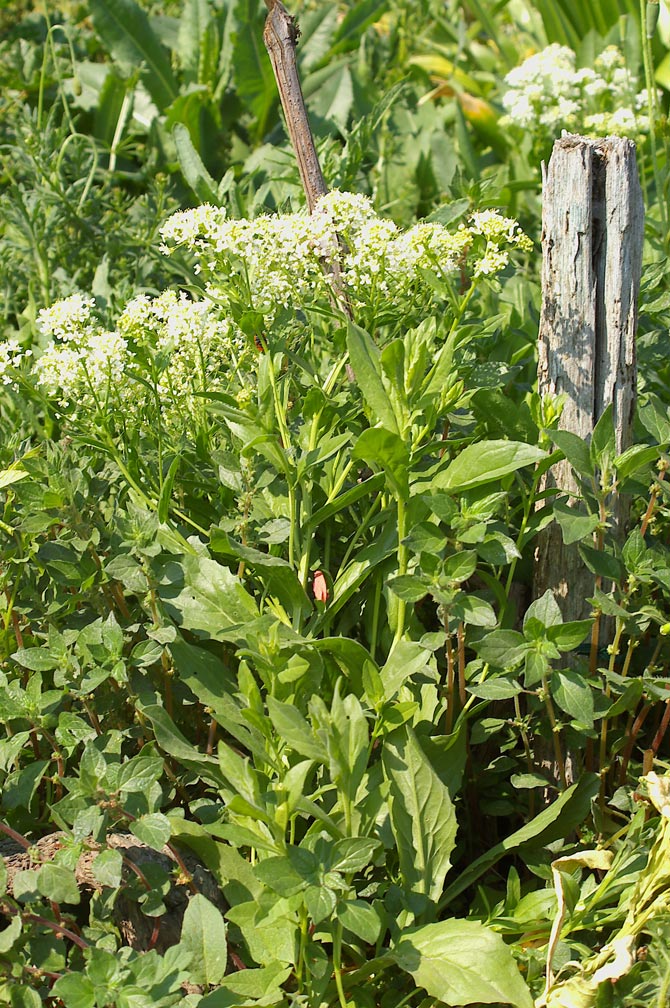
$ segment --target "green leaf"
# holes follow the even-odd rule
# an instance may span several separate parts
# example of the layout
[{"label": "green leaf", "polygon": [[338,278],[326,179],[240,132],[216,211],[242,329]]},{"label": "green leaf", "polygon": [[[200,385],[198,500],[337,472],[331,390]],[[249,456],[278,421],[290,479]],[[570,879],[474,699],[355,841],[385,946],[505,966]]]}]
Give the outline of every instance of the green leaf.
[{"label": "green leaf", "polygon": [[146,791],[163,773],[163,760],[158,757],[152,757],[136,756],[126,763],[122,764],[119,770],[117,781],[118,790],[133,793]]},{"label": "green leaf", "polygon": [[168,520],[170,502],[175,479],[182,458],[177,454],[172,461],[163,482],[157,509],[159,522],[164,523]]},{"label": "green leaf", "polygon": [[112,849],[108,849],[100,852],[95,858],[92,863],[92,873],[97,882],[101,885],[116,889],[120,886],[122,876],[123,860],[120,851]]},{"label": "green leaf", "polygon": [[591,458],[588,445],[582,438],[572,432],[559,430],[551,432],[551,438],[564,455],[574,470],[580,475],[588,479],[594,477],[594,468]]},{"label": "green leaf", "polygon": [[625,576],[625,571],[623,565],[614,555],[603,550],[599,550],[581,543],[579,547],[579,552],[582,559],[590,571],[595,574],[616,582],[621,582]]},{"label": "green leaf", "polygon": [[523,467],[534,464],[547,457],[547,453],[533,445],[518,442],[501,440],[479,442],[468,446],[441,472],[436,475],[432,482],[432,488],[454,492],[485,484],[496,480]]},{"label": "green leaf", "polygon": [[368,27],[381,18],[388,7],[388,0],[363,0],[353,6],[349,6],[339,26],[329,55],[357,48],[360,43],[361,36]]},{"label": "green leaf", "polygon": [[547,628],[546,638],[557,646],[559,650],[564,652],[573,650],[580,645],[587,636],[591,630],[593,625],[593,620],[587,619],[588,620],[574,621]]},{"label": "green leaf", "polygon": [[594,465],[602,469],[606,468],[613,460],[615,456],[615,438],[613,422],[613,404],[610,403],[598,420],[595,427],[591,438],[590,453],[591,459]]},{"label": "green leaf", "polygon": [[380,847],[380,841],[374,838],[358,837],[348,837],[336,841],[330,851],[330,863],[332,868],[345,873],[361,871],[370,863],[373,855]]},{"label": "green leaf", "polygon": [[426,990],[430,997],[448,1005],[457,1006],[476,1004],[508,1004],[520,1008],[533,1008],[533,999],[519,972],[511,951],[500,936],[479,922],[472,920],[448,920],[404,931],[390,954],[397,964],[411,974],[418,985]]},{"label": "green leaf", "polygon": [[623,480],[643,469],[651,469],[658,459],[659,455],[659,448],[656,446],[634,445],[628,449],[614,459],[614,463],[619,479]]},{"label": "green leaf", "polygon": [[62,656],[51,655],[47,648],[35,647],[29,648],[21,648],[11,655],[12,659],[25,668],[35,671],[48,671],[58,668],[62,663]]},{"label": "green leaf", "polygon": [[0,933],[0,955],[5,955],[10,951],[22,932],[22,919],[20,913],[17,913],[11,920],[8,926],[3,929]]},{"label": "green leaf", "polygon": [[457,825],[455,813],[448,790],[438,777],[422,750],[411,728],[405,724],[385,740],[382,752],[382,763],[385,776],[389,783],[389,799],[391,823],[397,846],[401,873],[406,891],[422,894],[435,903],[441,894],[445,876],[451,865],[450,857],[454,847]]},{"label": "green leaf", "polygon": [[564,544],[569,545],[590,537],[599,524],[600,520],[598,514],[581,514],[577,509],[569,506],[564,500],[554,502],[553,511],[561,529]]},{"label": "green leaf", "polygon": [[139,65],[143,67],[142,79],[159,111],[164,111],[178,95],[178,86],[172,71],[169,56],[152,29],[146,12],[133,0],[91,0],[90,9],[95,29],[103,43],[125,74],[131,75]]},{"label": "green leaf", "polygon": [[367,332],[349,321],[347,333],[347,344],[352,368],[365,400],[370,409],[373,424],[380,423],[386,430],[399,435],[399,430],[391,401],[382,382],[380,356],[378,349]]},{"label": "green leaf", "polygon": [[95,988],[91,980],[80,972],[63,975],[56,981],[51,990],[54,997],[60,999],[66,1008],[93,1008],[96,1004],[96,993]]},{"label": "green leaf", "polygon": [[140,841],[155,850],[161,851],[170,838],[171,832],[170,821],[161,813],[151,813],[143,816],[130,823],[130,830]]},{"label": "green leaf", "polygon": [[476,642],[473,646],[479,657],[496,668],[505,669],[510,669],[519,665],[528,651],[529,645],[522,634],[513,630],[497,630],[487,634],[481,641]]},{"label": "green leaf", "polygon": [[594,719],[594,703],[592,690],[584,681],[583,677],[573,670],[557,670],[552,673],[551,680],[551,690],[552,696],[558,706],[582,726],[593,727]]},{"label": "green leaf", "polygon": [[[172,132],[180,168],[185,180],[201,203],[209,203],[217,207],[219,203],[216,183],[207,170],[198,152],[193,144],[189,130],[184,124],[179,122],[174,125]],[[166,521],[165,517],[159,520]]]},{"label": "green leaf", "polygon": [[356,899],[343,903],[339,903],[337,907],[337,918],[344,927],[368,944],[373,944],[378,938],[381,928],[381,921],[378,913],[374,907],[362,900]]},{"label": "green leaf", "polygon": [[221,983],[226,973],[227,955],[226,926],[220,911],[201,894],[197,893],[191,898],[184,914],[181,935],[181,945],[193,955],[189,965],[189,978],[192,983],[214,985]]},{"label": "green leaf", "polygon": [[255,0],[237,0],[233,9],[235,27],[231,64],[234,69],[235,91],[243,100],[255,119],[254,135],[259,142],[267,131],[270,113],[278,101],[277,89],[271,64],[262,39],[264,19],[260,6]]},{"label": "green leaf", "polygon": [[52,862],[48,862],[42,865],[38,872],[37,883],[40,893],[48,899],[58,903],[65,903],[76,905],[80,903],[80,894],[74,872],[70,869]]},{"label": "green leaf", "polygon": [[551,589],[547,589],[542,597],[532,602],[528,608],[524,617],[524,630],[527,623],[532,619],[537,621],[545,628],[562,624],[563,618],[557,602]]},{"label": "green leaf", "polygon": [[399,435],[381,427],[375,427],[364,430],[352,448],[352,458],[361,459],[370,465],[374,465],[383,471],[394,496],[407,501],[409,495],[408,473],[409,469],[409,451]]},{"label": "green leaf", "polygon": [[154,567],[158,580],[158,594],[163,601],[166,609],[184,629],[202,633],[214,639],[226,640],[226,631],[259,615],[254,601],[244,588],[239,578],[227,568],[206,557],[188,554],[176,559],[157,561]]},{"label": "green leaf", "polygon": [[589,813],[591,800],[599,790],[599,778],[594,774],[583,774],[579,781],[564,791],[555,801],[532,820],[468,865],[445,891],[439,905],[440,910],[473,884],[508,852],[527,845],[536,848],[543,847],[559,839],[563,840],[576,826],[582,824]]},{"label": "green leaf", "polygon": [[23,470],[12,468],[9,469],[0,470],[0,489],[3,489],[8,486],[20,481],[30,475],[29,473]]},{"label": "green leaf", "polygon": [[324,746],[315,736],[309,724],[297,708],[292,704],[283,703],[268,694],[267,699],[268,712],[273,725],[280,739],[296,752],[320,763],[325,763],[327,759],[327,754]]}]

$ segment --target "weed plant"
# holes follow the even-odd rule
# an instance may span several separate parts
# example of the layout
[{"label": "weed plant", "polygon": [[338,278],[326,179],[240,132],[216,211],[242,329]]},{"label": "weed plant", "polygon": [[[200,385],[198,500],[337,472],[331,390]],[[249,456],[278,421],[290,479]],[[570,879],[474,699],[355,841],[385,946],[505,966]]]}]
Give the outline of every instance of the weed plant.
[{"label": "weed plant", "polygon": [[[515,1005],[519,1008],[666,1005],[670,980],[667,952],[670,789],[668,770],[670,587],[665,261],[660,230],[665,173],[662,124],[643,164],[652,211],[641,309],[641,391],[634,447],[616,454],[610,410],[603,414],[589,444],[558,430],[562,402],[539,397],[532,384],[538,295],[536,197],[528,150],[512,149],[501,122],[504,77],[519,60],[510,38],[598,53],[636,12],[612,2],[593,26],[558,0],[538,4],[525,21],[481,6],[362,3],[302,9],[304,84],[332,190],[311,217],[304,212],[260,44],[261,4],[190,1],[166,12],[125,0],[90,0],[91,18],[18,15],[0,53],[4,90],[1,262],[5,340],[0,346],[0,723],[0,916],[0,1005],[80,1008],[291,1006]],[[554,521],[594,576],[590,618],[566,623],[552,594],[530,598],[536,535]],[[426,102],[426,32],[458,72]],[[542,491],[542,474],[566,457],[580,485],[572,499]],[[631,502],[630,527],[620,541],[611,520],[622,494]],[[138,863],[118,838],[150,853]]]}]

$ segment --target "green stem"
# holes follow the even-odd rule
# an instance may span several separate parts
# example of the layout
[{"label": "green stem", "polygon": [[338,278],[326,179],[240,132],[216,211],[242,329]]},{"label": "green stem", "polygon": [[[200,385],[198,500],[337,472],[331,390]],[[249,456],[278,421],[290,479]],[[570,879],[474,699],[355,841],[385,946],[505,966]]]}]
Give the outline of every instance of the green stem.
[{"label": "green stem", "polygon": [[348,1008],[347,1002],[342,980],[341,955],[343,925],[337,920],[333,937],[333,965],[335,980],[339,1001],[341,1008]]},{"label": "green stem", "polygon": [[[397,498],[397,513],[398,543],[397,554],[398,576],[402,576],[407,573],[408,559],[408,547],[403,543],[406,533],[406,505],[402,497]],[[405,630],[406,604],[405,599],[398,599],[397,621],[393,644],[394,646],[403,638]]]}]

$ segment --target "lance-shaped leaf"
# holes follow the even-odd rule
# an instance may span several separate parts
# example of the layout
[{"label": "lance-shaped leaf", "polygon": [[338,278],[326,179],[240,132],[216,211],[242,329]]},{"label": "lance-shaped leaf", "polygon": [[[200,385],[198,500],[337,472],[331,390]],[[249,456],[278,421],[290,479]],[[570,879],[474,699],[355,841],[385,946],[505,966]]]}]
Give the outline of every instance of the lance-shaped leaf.
[{"label": "lance-shaped leaf", "polygon": [[385,741],[382,757],[383,769],[390,786],[389,799],[392,829],[397,843],[401,872],[406,889],[410,892],[425,895],[432,902],[436,902],[442,891],[445,876],[451,865],[450,856],[454,846],[457,826],[455,813],[448,790],[438,777],[421,748],[412,729],[404,724]]}]

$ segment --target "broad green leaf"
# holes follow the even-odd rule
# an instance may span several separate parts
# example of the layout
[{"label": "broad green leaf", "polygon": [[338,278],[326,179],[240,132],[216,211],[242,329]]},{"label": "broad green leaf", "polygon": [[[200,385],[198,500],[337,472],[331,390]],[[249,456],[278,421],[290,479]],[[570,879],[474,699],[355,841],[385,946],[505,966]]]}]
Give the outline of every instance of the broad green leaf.
[{"label": "broad green leaf", "polygon": [[361,459],[370,465],[379,468],[383,472],[394,495],[399,498],[405,500],[409,497],[409,483],[408,479],[409,463],[409,451],[399,435],[381,427],[373,427],[364,431],[353,446],[352,458]]},{"label": "broad green leaf", "polygon": [[285,998],[281,986],[290,975],[291,969],[278,961],[264,967],[239,970],[226,976],[222,985],[198,1002],[200,1008],[234,1008],[240,1004],[257,1003],[261,1005],[280,1005]]},{"label": "broad green leaf", "polygon": [[98,884],[115,889],[119,887],[121,882],[122,876],[123,861],[120,851],[112,849],[102,851],[93,859],[91,871]]},{"label": "broad green leaf", "polygon": [[524,619],[524,630],[526,625],[531,619],[535,620],[545,628],[562,624],[563,618],[557,602],[551,589],[547,589],[541,598],[537,599],[531,603],[526,612]]},{"label": "broad green leaf", "polygon": [[505,669],[510,669],[519,665],[528,651],[529,645],[522,634],[513,630],[497,630],[488,634],[480,641],[473,645],[479,657],[496,668]]},{"label": "broad green leaf", "polygon": [[81,898],[74,872],[70,869],[52,862],[47,862],[41,866],[38,873],[37,882],[40,893],[48,899],[58,903],[79,904]]},{"label": "broad green leaf", "polygon": [[579,552],[582,559],[590,571],[605,578],[618,582],[622,581],[625,576],[625,570],[618,558],[604,550],[598,550],[583,543],[579,545]]},{"label": "broad green leaf", "polygon": [[468,446],[441,472],[433,478],[432,488],[454,492],[492,482],[523,467],[534,464],[547,457],[547,453],[533,445],[512,441],[495,440],[479,442]]},{"label": "broad green leaf", "polygon": [[62,661],[62,657],[58,655],[51,655],[47,647],[32,647],[30,648],[21,648],[12,654],[11,658],[23,667],[35,671],[46,671],[58,668]]},{"label": "broad green leaf", "polygon": [[66,1008],[93,1008],[96,1004],[96,993],[94,985],[89,978],[80,972],[65,974],[58,979],[50,990],[53,996],[61,1001]]},{"label": "broad green leaf", "polygon": [[443,575],[446,580],[459,584],[463,581],[471,577],[475,570],[477,565],[477,553],[473,550],[464,550],[464,551],[454,554],[446,559],[443,566]]},{"label": "broad green leaf", "polygon": [[591,688],[577,672],[572,670],[557,670],[552,673],[551,680],[551,695],[559,707],[581,725],[592,728],[594,720],[594,700]]},{"label": "broad green leaf", "polygon": [[187,740],[177,728],[163,707],[159,705],[140,706],[141,712],[152,724],[158,745],[167,753],[172,756],[184,767],[193,769],[205,780],[218,786],[224,783],[217,761],[214,757],[202,754]]},{"label": "broad green leaf", "polygon": [[288,613],[299,611],[310,612],[313,607],[302,586],[293,567],[284,559],[239,543],[221,529],[212,529],[209,547],[214,553],[244,561],[247,566],[262,575],[264,592],[279,599]]},{"label": "broad green leaf", "polygon": [[159,581],[158,593],[169,613],[186,629],[204,634],[214,639],[226,640],[226,630],[256,617],[258,612],[255,602],[242,585],[241,580],[226,567],[206,557],[188,554],[176,559],[156,562],[155,569]]},{"label": "broad green leaf", "polygon": [[21,934],[22,928],[22,919],[20,913],[16,913],[11,919],[10,923],[4,929],[0,931],[0,955],[5,955],[10,951]]},{"label": "broad green leaf", "polygon": [[168,54],[153,31],[146,12],[133,0],[91,0],[90,9],[95,29],[105,46],[125,73],[132,74],[138,66],[143,67],[142,80],[160,112],[165,110],[178,95],[178,86],[174,76]]},{"label": "broad green leaf", "polygon": [[30,475],[29,473],[23,470],[12,468],[9,469],[0,470],[0,489],[3,489],[8,486],[20,481]]},{"label": "broad green leaf", "polygon": [[383,384],[381,374],[380,354],[370,335],[365,331],[350,321],[347,333],[347,345],[352,368],[364,398],[370,409],[373,425],[379,423],[388,431],[400,435],[392,404]]},{"label": "broad green leaf", "polygon": [[120,791],[139,793],[147,790],[163,773],[163,760],[157,757],[136,756],[120,767],[117,779],[117,786]]},{"label": "broad green leaf", "polygon": [[380,846],[380,841],[374,838],[360,837],[350,837],[336,841],[330,851],[330,863],[332,868],[342,872],[355,872],[363,870],[370,862],[374,853]]},{"label": "broad green leaf", "polygon": [[197,893],[191,897],[184,915],[181,934],[181,943],[192,955],[189,967],[189,978],[192,983],[215,985],[221,983],[226,973],[227,953],[226,926],[220,911],[201,894]]},{"label": "broad green leaf", "polygon": [[448,790],[437,776],[421,748],[411,728],[405,724],[385,740],[382,752],[382,762],[384,773],[390,787],[389,801],[392,827],[397,846],[401,873],[405,888],[410,892],[426,895],[434,903],[441,894],[445,876],[451,865],[450,857],[454,847],[457,825],[455,813]]},{"label": "broad green leaf", "polygon": [[448,920],[403,931],[399,941],[391,951],[392,957],[401,967],[411,974],[418,985],[426,990],[431,997],[447,1005],[458,1006],[474,1004],[508,1004],[520,1008],[533,1008],[533,1000],[529,990],[521,976],[511,951],[500,935],[475,920]]},{"label": "broad green leaf", "polygon": [[548,640],[555,644],[560,651],[564,652],[573,650],[581,644],[592,629],[593,624],[593,620],[588,620],[574,621],[554,626],[548,628],[546,635]]},{"label": "broad green leaf", "polygon": [[388,701],[393,699],[402,685],[412,677],[425,671],[428,667],[433,653],[414,641],[402,640],[394,644],[385,664],[380,672],[384,690],[384,699]]},{"label": "broad green leaf", "polygon": [[569,545],[590,537],[598,525],[600,520],[598,514],[581,514],[577,509],[569,506],[564,500],[554,502],[553,511],[561,530],[564,544]]},{"label": "broad green leaf", "polygon": [[153,813],[144,815],[130,823],[130,830],[140,841],[155,850],[161,851],[170,838],[171,832],[170,821],[161,813]]},{"label": "broad green leaf", "polygon": [[614,463],[619,479],[623,480],[643,469],[650,469],[659,457],[660,449],[656,446],[634,445],[628,449],[614,459]]},{"label": "broad green leaf", "polygon": [[591,458],[588,444],[581,438],[572,432],[558,430],[551,432],[551,438],[564,455],[574,470],[581,476],[587,478],[592,478],[594,474],[594,468]]},{"label": "broad green leaf", "polygon": [[267,132],[268,122],[271,111],[278,101],[277,89],[271,64],[263,42],[263,30],[264,16],[259,5],[253,0],[236,0],[233,10],[235,28],[233,34],[233,51],[231,64],[234,69],[235,90],[255,118],[254,136],[260,141]]},{"label": "broad green leaf", "polygon": [[337,907],[337,918],[344,927],[370,945],[377,941],[381,928],[381,921],[378,913],[374,907],[362,900],[356,899],[343,903],[339,903]]},{"label": "broad green leaf", "polygon": [[606,408],[596,423],[591,439],[590,450],[591,459],[594,465],[602,469],[607,467],[613,460],[615,456],[615,437],[613,421],[613,406],[611,402]]}]

